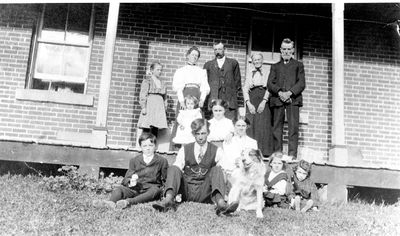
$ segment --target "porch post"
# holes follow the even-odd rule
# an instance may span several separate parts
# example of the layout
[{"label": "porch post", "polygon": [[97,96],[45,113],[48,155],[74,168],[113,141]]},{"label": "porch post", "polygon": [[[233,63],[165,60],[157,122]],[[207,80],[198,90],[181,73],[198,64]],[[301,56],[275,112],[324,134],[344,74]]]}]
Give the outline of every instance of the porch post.
[{"label": "porch post", "polygon": [[[335,165],[339,165],[346,166],[348,163],[348,152],[345,145],[344,112],[344,3],[340,1],[338,2],[332,3],[332,57],[332,130],[332,145],[329,151],[329,162]],[[339,173],[335,173],[335,178],[327,185],[327,198],[331,201],[336,201],[347,202],[347,189]]]},{"label": "porch post", "polygon": [[92,144],[95,146],[106,146],[107,126],[107,117],[109,100],[110,86],[112,73],[112,69],[117,28],[118,23],[119,9],[120,4],[119,1],[110,1],[109,6],[105,43],[103,60],[98,102],[96,120],[96,124],[92,131],[93,137]]}]

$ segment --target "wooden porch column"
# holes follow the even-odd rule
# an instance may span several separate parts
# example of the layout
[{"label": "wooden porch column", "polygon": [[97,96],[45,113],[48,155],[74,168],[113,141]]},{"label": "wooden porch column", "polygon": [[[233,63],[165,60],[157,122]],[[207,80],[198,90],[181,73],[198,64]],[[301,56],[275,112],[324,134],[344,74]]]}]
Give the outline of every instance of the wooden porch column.
[{"label": "wooden porch column", "polygon": [[[332,62],[332,131],[332,145],[329,151],[329,162],[335,165],[346,166],[348,163],[348,152],[345,144],[344,111],[344,3],[340,1],[336,3],[332,3]],[[327,194],[328,200],[333,201],[338,201],[347,202],[347,188],[339,173],[335,173],[334,177],[328,185]]]},{"label": "wooden porch column", "polygon": [[109,101],[110,85],[111,81],[113,61],[118,21],[119,12],[119,8],[120,4],[119,1],[110,1],[109,6],[105,43],[104,54],[103,58],[101,79],[100,84],[98,104],[97,109],[96,124],[92,132],[93,136],[93,146],[106,146],[107,128],[107,117]]}]

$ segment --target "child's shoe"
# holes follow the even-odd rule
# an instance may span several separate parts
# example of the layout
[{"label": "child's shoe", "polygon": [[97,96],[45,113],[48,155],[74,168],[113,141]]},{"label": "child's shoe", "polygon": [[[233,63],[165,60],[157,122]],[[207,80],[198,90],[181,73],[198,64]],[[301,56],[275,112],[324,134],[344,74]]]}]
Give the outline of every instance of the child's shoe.
[{"label": "child's shoe", "polygon": [[129,203],[127,200],[120,200],[116,202],[116,208],[119,209],[123,209],[127,207],[128,207]]}]

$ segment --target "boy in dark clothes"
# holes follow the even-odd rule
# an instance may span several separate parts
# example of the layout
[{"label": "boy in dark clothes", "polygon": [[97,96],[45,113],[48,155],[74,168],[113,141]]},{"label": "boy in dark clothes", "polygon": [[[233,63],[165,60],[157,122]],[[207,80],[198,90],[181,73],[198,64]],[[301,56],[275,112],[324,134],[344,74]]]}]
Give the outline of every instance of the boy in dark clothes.
[{"label": "boy in dark clothes", "polygon": [[162,191],[162,186],[166,179],[168,164],[167,160],[159,155],[155,154],[156,144],[156,137],[150,133],[143,133],[139,138],[139,144],[143,153],[131,159],[129,163],[129,168],[126,173],[121,186],[119,186],[112,191],[110,199],[107,201],[96,201],[92,204],[96,206],[106,206],[112,208],[117,208],[122,209],[135,204],[149,202],[158,199]]}]

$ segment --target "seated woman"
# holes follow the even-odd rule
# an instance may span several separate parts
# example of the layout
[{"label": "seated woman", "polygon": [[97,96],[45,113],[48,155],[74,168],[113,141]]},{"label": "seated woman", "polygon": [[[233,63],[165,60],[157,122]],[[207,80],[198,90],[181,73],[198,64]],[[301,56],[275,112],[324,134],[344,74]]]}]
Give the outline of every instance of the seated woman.
[{"label": "seated woman", "polygon": [[233,121],[225,117],[225,112],[228,107],[228,105],[225,101],[220,99],[212,100],[211,107],[213,115],[213,118],[209,120],[210,126],[210,133],[208,137],[208,141],[211,142],[219,147],[221,147],[224,141],[231,139],[234,131]]},{"label": "seated woman", "polygon": [[240,116],[234,120],[234,134],[232,138],[228,142],[228,140],[223,143],[224,156],[220,164],[225,173],[228,175],[237,167],[235,163],[237,159],[241,157],[242,152],[247,149],[253,149],[257,150],[258,149],[257,145],[257,141],[247,136],[246,131],[250,126],[249,120],[244,116]]}]

